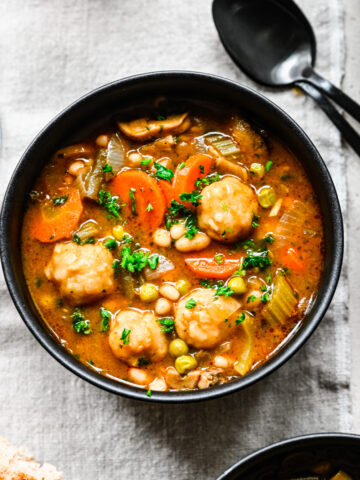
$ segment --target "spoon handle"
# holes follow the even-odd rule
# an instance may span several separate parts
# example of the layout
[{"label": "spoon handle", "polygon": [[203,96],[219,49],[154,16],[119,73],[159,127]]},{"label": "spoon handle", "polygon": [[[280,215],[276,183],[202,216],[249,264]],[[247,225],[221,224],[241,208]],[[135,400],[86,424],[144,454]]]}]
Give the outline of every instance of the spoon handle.
[{"label": "spoon handle", "polygon": [[300,88],[312,98],[322,109],[333,123],[339,130],[347,141],[360,157],[360,136],[354,129],[347,120],[346,121],[343,117],[333,105],[319,90],[308,83],[300,81],[295,84]]},{"label": "spoon handle", "polygon": [[360,122],[360,105],[353,100],[341,90],[335,86],[330,82],[326,79],[321,76],[311,69],[311,70],[306,71],[303,80],[313,85],[321,90],[358,121]]}]

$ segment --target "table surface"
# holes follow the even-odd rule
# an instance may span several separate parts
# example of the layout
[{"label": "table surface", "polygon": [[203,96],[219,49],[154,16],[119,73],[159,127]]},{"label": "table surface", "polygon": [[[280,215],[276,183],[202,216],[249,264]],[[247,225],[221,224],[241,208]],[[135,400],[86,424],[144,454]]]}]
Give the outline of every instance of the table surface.
[{"label": "table surface", "polygon": [[[360,207],[360,177],[359,158],[348,146],[345,150],[347,165],[348,203],[348,223],[346,227],[347,239],[348,271],[350,291],[349,304],[349,314],[352,343],[352,376],[351,383],[353,404],[354,424],[355,431],[360,432],[360,410],[356,407],[360,402],[360,373],[358,367],[360,363],[360,325],[359,321],[360,297],[358,286],[358,268],[360,264],[360,251],[358,243],[360,236],[360,217],[359,213]],[[345,26],[346,42],[346,62],[345,69],[346,73],[343,83],[344,90],[360,103],[360,85],[359,80],[360,66],[358,46],[360,41],[360,31],[358,24],[360,13],[360,5],[358,0],[345,0],[346,12]],[[353,124],[359,132],[359,125]]]}]

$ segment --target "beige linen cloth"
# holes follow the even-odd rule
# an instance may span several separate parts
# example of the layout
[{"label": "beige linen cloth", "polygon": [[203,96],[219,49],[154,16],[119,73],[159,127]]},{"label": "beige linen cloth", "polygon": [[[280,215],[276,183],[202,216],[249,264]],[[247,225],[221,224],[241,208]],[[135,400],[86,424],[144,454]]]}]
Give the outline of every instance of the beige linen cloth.
[{"label": "beige linen cloth", "polygon": [[[330,310],[317,331],[303,349],[282,368],[254,387],[225,398],[206,403],[174,406],[139,403],[103,392],[79,379],[62,367],[46,353],[27,330],[12,304],[2,278],[0,283],[1,306],[0,329],[0,435],[18,445],[26,445],[39,460],[50,462],[65,472],[66,480],[136,479],[147,478],[162,480],[214,479],[227,467],[254,449],[289,436],[317,431],[344,431],[352,428],[349,383],[349,343],[346,305],[348,293],[345,264],[342,277]],[[244,83],[258,89],[230,60],[220,43],[212,21],[210,0],[1,0],[0,5],[0,119],[3,132],[0,187],[2,197],[15,165],[31,139],[54,115],[79,96],[100,85],[134,73],[164,69],[185,69],[215,73]],[[281,92],[265,90],[265,94],[286,110],[308,133],[320,151],[333,176],[345,216],[346,214],[346,190],[344,157],[338,132],[311,100],[288,91]],[[317,69],[338,86],[341,82],[344,64],[343,0],[298,0],[314,26],[318,41]]]}]

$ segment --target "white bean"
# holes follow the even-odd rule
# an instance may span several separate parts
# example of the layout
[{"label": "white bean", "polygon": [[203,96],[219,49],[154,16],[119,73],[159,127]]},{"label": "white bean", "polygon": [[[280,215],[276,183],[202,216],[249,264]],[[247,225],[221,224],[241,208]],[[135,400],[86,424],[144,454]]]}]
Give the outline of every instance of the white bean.
[{"label": "white bean", "polygon": [[169,300],[173,301],[177,301],[180,297],[180,293],[178,289],[175,286],[168,283],[164,283],[159,287],[159,292],[161,295]]},{"label": "white bean", "polygon": [[78,175],[79,171],[83,169],[85,165],[84,162],[80,161],[75,161],[69,166],[68,171],[71,175],[76,176]]},{"label": "white bean", "polygon": [[191,239],[184,236],[177,240],[175,244],[176,249],[182,252],[197,251],[203,250],[205,248],[210,244],[210,237],[204,233],[199,232]]},{"label": "white bean", "polygon": [[156,303],[155,306],[155,312],[159,315],[165,315],[169,313],[172,309],[172,304],[168,299],[164,298],[159,298]]},{"label": "white bean", "polygon": [[228,359],[220,355],[216,355],[213,360],[213,364],[215,367],[222,368],[227,368],[229,364]]},{"label": "white bean", "polygon": [[108,145],[109,141],[109,137],[110,136],[102,134],[104,135],[99,135],[96,139],[96,144],[102,147],[106,148]]},{"label": "white bean", "polygon": [[151,382],[151,378],[149,374],[143,370],[136,368],[130,368],[128,371],[128,375],[130,379],[131,380],[135,383],[142,385],[146,385],[150,383]]},{"label": "white bean", "polygon": [[172,239],[177,240],[183,236],[186,232],[186,228],[184,223],[177,223],[179,224],[174,224],[170,229],[170,234]]},{"label": "white bean", "polygon": [[158,229],[153,233],[153,238],[154,242],[157,246],[166,248],[170,247],[171,243],[171,239],[170,232],[164,229]]},{"label": "white bean", "polygon": [[139,167],[142,159],[142,155],[137,152],[132,152],[128,154],[128,159],[132,167]]}]

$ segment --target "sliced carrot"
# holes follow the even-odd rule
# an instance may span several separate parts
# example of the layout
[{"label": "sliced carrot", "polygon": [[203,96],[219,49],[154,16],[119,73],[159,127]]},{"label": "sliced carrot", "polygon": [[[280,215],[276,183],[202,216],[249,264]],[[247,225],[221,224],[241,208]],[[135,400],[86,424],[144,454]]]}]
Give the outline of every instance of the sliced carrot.
[{"label": "sliced carrot", "polygon": [[176,198],[175,192],[173,187],[168,181],[164,180],[159,180],[159,182],[158,183],[161,189],[166,201],[167,206],[170,206],[172,201]]},{"label": "sliced carrot", "polygon": [[185,262],[189,269],[194,273],[199,276],[208,278],[223,279],[227,278],[230,275],[240,266],[240,259],[234,259],[224,258],[223,263],[219,265],[214,259],[213,257],[210,258],[186,258]]},{"label": "sliced carrot", "polygon": [[282,258],[282,264],[291,269],[296,271],[301,272],[305,270],[305,263],[295,248],[290,247],[283,253]]},{"label": "sliced carrot", "polygon": [[190,193],[196,188],[195,184],[196,180],[205,176],[209,174],[212,165],[214,161],[213,158],[208,155],[202,154],[195,154],[190,157],[186,162],[185,167],[176,169],[173,184],[174,189],[177,201],[181,193]]},{"label": "sliced carrot", "polygon": [[62,239],[71,237],[71,233],[76,227],[80,219],[83,210],[83,206],[79,190],[70,187],[66,187],[59,190],[59,196],[68,196],[64,204],[56,206],[52,202],[40,205],[34,211],[31,223],[31,230],[33,237],[42,242],[47,243],[55,242]]},{"label": "sliced carrot", "polygon": [[[122,201],[131,207],[135,207],[135,212],[141,222],[147,225],[151,228],[156,228],[162,223],[164,216],[166,207],[166,203],[162,192],[155,179],[149,176],[146,172],[138,170],[127,170],[118,174],[110,184],[110,190],[121,198]],[[135,204],[133,205],[131,200],[130,193],[132,193],[135,199]]]}]

